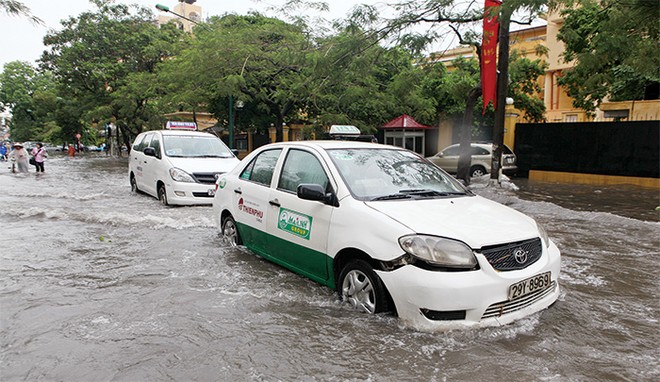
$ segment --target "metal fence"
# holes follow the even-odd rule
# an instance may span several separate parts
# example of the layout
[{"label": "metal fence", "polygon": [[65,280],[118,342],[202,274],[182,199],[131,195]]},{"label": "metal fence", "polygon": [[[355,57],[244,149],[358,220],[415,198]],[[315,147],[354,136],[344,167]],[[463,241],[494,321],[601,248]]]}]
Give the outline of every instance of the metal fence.
[{"label": "metal fence", "polygon": [[651,121],[548,123],[516,123],[515,142],[515,149],[518,165],[518,176],[527,177],[530,170],[553,171],[592,174],[660,178],[660,120]]}]

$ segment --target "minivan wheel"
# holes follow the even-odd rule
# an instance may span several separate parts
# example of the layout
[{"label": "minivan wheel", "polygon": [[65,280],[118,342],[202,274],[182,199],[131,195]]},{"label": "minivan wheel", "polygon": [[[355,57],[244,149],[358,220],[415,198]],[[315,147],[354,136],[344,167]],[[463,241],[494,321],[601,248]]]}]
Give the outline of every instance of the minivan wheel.
[{"label": "minivan wheel", "polygon": [[164,184],[160,184],[158,187],[158,198],[162,205],[167,206],[168,204],[166,190]]},{"label": "minivan wheel", "polygon": [[132,193],[139,193],[140,191],[137,185],[137,183],[134,175],[131,174],[130,180],[131,190]]},{"label": "minivan wheel", "polygon": [[242,244],[242,240],[241,239],[235,222],[232,216],[226,216],[222,221],[221,227],[222,239],[224,243],[232,247],[235,247]]},{"label": "minivan wheel", "polygon": [[471,177],[480,177],[486,174],[486,171],[484,167],[480,166],[473,166],[470,170]]},{"label": "minivan wheel", "polygon": [[341,271],[339,278],[340,293],[342,301],[349,302],[356,309],[372,314],[388,311],[390,310],[388,296],[387,292],[382,282],[368,263],[362,260],[356,259],[348,262]]}]

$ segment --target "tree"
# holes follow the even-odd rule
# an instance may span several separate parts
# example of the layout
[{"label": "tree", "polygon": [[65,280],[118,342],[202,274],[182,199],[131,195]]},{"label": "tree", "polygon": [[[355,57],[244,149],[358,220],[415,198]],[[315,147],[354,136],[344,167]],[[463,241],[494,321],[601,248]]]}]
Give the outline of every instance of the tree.
[{"label": "tree", "polygon": [[162,111],[158,99],[159,90],[155,88],[155,75],[158,64],[174,55],[186,40],[185,34],[169,24],[159,29],[152,21],[154,16],[149,9],[135,8],[119,4],[115,6],[111,0],[91,0],[99,8],[94,12],[86,12],[62,22],[63,30],[50,32],[43,40],[49,49],[42,57],[42,68],[52,70],[61,85],[60,96],[67,100],[75,101],[87,126],[97,123],[115,121],[122,133],[124,143],[130,148],[130,141],[145,128],[159,127]]},{"label": "tree", "polygon": [[337,35],[322,39],[319,43],[308,109],[309,114],[316,116],[318,123],[326,126],[332,124],[350,124],[358,126],[363,132],[372,132],[388,120],[404,113],[414,115],[420,122],[430,124],[435,122],[437,115],[437,105],[433,93],[429,91],[429,83],[436,81],[445,74],[443,66],[438,72],[438,66],[416,66],[414,58],[408,51],[398,46],[387,48],[380,46],[375,38],[357,27],[347,27]]},{"label": "tree", "polygon": [[572,68],[564,70],[558,83],[567,89],[567,94],[574,99],[573,106],[589,111],[594,111],[604,99],[608,98],[613,101],[626,100],[657,99],[658,95],[658,86],[660,79],[660,56],[657,51],[659,41],[659,31],[658,16],[660,12],[660,6],[657,1],[645,0],[616,1],[608,0],[598,1],[586,0],[578,3],[568,2],[569,8],[562,12],[564,22],[557,36],[565,45],[564,59],[568,62],[576,61]]},{"label": "tree", "polygon": [[33,15],[32,14],[29,8],[22,3],[16,0],[0,0],[0,9],[2,9],[9,15],[26,17],[32,22],[36,24],[43,24],[43,21],[39,18]]},{"label": "tree", "polygon": [[27,62],[13,61],[5,65],[3,71],[0,75],[0,110],[11,109],[12,117],[10,124],[11,137],[15,140],[24,140],[35,139],[42,140],[47,137],[46,125],[53,120],[52,114],[55,109],[54,105],[50,102],[55,96],[56,84],[51,74],[47,72],[39,72]]},{"label": "tree", "polygon": [[[441,35],[438,31],[437,27],[449,24],[455,33],[463,40],[459,29],[464,26],[473,26],[475,22],[482,20],[485,15],[480,3],[470,3],[466,6],[460,6],[453,0],[429,0],[421,2],[411,0],[398,3],[394,6],[399,12],[397,18],[391,21],[378,32],[386,36],[403,36],[398,38],[409,42],[411,46],[418,50],[425,48],[428,44],[437,40]],[[493,125],[493,140],[495,148],[493,152],[493,170],[491,177],[497,176],[503,136],[504,109],[505,99],[508,94],[508,70],[509,61],[508,38],[509,26],[513,13],[524,14],[526,19],[523,23],[530,23],[547,4],[546,0],[511,0],[503,2],[498,8],[500,25],[498,71],[500,79],[497,86],[497,108]],[[469,161],[469,143],[465,136],[471,108],[469,103],[473,102],[480,91],[475,90],[468,93],[469,102],[463,121],[463,133],[464,139],[461,140],[461,160],[459,160],[458,176],[469,182],[467,175],[467,165]],[[422,36],[404,32],[412,25],[427,23],[435,27]],[[471,31],[468,38],[477,48],[477,55],[481,55],[479,47],[474,38],[475,33]],[[473,7],[477,4],[479,8]],[[501,78],[507,79],[503,82]]]},{"label": "tree", "polygon": [[254,117],[258,113],[268,115],[275,121],[277,140],[282,141],[282,126],[286,119],[299,110],[304,102],[307,70],[310,64],[308,58],[314,47],[301,27],[255,13],[246,16],[228,15],[221,18],[215,17],[208,22],[195,27],[195,36],[190,47],[179,56],[165,64],[164,70],[172,81],[169,98],[171,103],[189,103],[194,107],[205,106],[220,120],[227,120],[229,100],[241,100]]}]

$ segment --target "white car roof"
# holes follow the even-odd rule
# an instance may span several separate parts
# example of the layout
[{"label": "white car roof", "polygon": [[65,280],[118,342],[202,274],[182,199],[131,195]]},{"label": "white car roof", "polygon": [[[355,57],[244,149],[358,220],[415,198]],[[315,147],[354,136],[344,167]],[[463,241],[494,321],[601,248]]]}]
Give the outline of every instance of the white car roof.
[{"label": "white car roof", "polygon": [[160,132],[164,135],[173,136],[189,136],[194,135],[208,137],[206,136],[211,136],[215,137],[216,136],[212,134],[207,132],[190,130],[156,130],[154,131]]},{"label": "white car roof", "polygon": [[360,149],[364,148],[371,149],[375,149],[379,148],[384,149],[391,149],[404,150],[400,147],[381,144],[358,141],[332,140],[311,140],[309,141],[295,141],[272,143],[262,147],[282,147],[293,146],[326,149],[347,149],[351,148],[356,149]]}]

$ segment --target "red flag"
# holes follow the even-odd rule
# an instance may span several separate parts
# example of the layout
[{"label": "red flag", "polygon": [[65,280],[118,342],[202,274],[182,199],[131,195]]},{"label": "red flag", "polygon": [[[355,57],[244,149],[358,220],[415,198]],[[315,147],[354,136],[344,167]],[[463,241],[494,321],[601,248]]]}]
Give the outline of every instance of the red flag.
[{"label": "red flag", "polygon": [[485,0],[485,9],[483,23],[483,34],[481,52],[481,60],[480,65],[481,75],[483,106],[482,114],[484,114],[488,104],[492,101],[495,108],[496,107],[497,75],[497,44],[499,28],[499,22],[498,18],[501,1],[497,0]]}]

